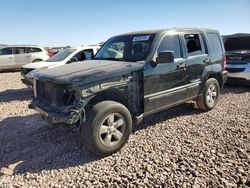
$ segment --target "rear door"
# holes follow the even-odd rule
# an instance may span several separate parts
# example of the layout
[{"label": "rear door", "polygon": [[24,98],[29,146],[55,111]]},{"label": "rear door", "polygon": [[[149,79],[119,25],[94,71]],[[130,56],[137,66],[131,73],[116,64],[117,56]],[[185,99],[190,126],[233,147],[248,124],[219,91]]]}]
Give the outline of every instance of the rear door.
[{"label": "rear door", "polygon": [[198,95],[199,89],[199,85],[200,85],[203,72],[206,65],[210,63],[210,59],[209,59],[207,46],[204,39],[204,35],[201,33],[197,33],[193,32],[191,33],[185,33],[183,36],[184,40],[185,52],[186,56],[187,74],[187,81],[188,85],[187,98],[191,98]]},{"label": "rear door", "polygon": [[15,65],[14,60],[13,49],[12,47],[8,47],[6,48],[2,48],[0,51],[0,69],[4,69],[13,68]]},{"label": "rear door", "polygon": [[16,67],[21,67],[25,64],[29,63],[30,62],[29,59],[31,58],[31,54],[29,53],[27,53],[27,48],[23,47],[15,47],[14,50],[15,63]]},{"label": "rear door", "polygon": [[26,59],[26,64],[31,63],[32,63],[32,53],[33,51],[31,50],[35,48],[27,47],[25,47]]}]

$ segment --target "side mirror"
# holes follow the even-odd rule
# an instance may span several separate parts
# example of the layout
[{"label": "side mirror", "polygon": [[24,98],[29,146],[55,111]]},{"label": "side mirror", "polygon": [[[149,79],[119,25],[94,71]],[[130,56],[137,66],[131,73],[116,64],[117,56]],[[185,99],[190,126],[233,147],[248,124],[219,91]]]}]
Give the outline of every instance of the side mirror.
[{"label": "side mirror", "polygon": [[157,58],[156,59],[156,63],[169,63],[174,62],[174,52],[172,51],[163,51],[159,53]]},{"label": "side mirror", "polygon": [[78,58],[74,57],[73,56],[69,62],[70,63],[78,62]]}]

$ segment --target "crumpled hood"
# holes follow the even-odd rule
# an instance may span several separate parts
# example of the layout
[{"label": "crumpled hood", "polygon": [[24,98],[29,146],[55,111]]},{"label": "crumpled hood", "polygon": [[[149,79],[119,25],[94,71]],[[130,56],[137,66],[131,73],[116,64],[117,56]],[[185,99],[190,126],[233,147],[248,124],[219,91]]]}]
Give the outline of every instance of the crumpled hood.
[{"label": "crumpled hood", "polygon": [[32,69],[39,69],[40,68],[53,66],[59,63],[60,62],[53,62],[39,61],[41,62],[31,63],[27,64],[23,66],[23,68]]},{"label": "crumpled hood", "polygon": [[86,60],[83,62],[78,62],[57,67],[45,70],[40,71],[34,76],[39,80],[43,80],[55,82],[60,84],[79,85],[88,84],[94,82],[108,79],[124,75],[129,73],[143,68],[143,62],[124,62],[120,61],[100,60]]}]

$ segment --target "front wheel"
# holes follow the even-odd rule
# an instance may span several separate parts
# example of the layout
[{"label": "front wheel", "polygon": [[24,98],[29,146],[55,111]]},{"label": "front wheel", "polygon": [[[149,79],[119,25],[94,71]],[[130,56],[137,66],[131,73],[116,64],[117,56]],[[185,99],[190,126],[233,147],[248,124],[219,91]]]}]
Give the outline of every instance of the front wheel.
[{"label": "front wheel", "polygon": [[202,96],[197,99],[196,103],[199,109],[206,111],[208,111],[214,108],[218,101],[220,93],[220,87],[218,81],[214,78],[210,78],[205,82],[205,86],[203,91]]},{"label": "front wheel", "polygon": [[128,139],[132,129],[132,120],[131,115],[127,108],[123,105],[119,103],[112,101],[103,101],[93,106],[89,113],[87,113],[86,122],[82,125],[81,130],[81,136],[83,143],[87,149],[101,156],[105,156],[110,155],[121,149]]}]

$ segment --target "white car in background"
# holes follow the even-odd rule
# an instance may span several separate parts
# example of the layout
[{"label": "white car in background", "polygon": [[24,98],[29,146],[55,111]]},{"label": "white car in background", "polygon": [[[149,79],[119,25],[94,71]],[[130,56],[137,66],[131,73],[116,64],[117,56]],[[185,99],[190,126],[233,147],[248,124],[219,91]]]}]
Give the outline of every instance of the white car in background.
[{"label": "white car in background", "polygon": [[97,45],[90,45],[92,46],[76,47],[68,48],[61,51],[56,54],[49,59],[45,61],[38,62],[25,65],[21,68],[21,74],[23,77],[22,82],[27,85],[32,85],[32,80],[34,76],[34,72],[35,73],[40,70],[52,68],[63,65],[80,61],[88,60],[92,59],[101,46]]},{"label": "white car in background", "polygon": [[223,36],[224,45],[225,47],[227,60],[226,69],[228,72],[228,76],[227,83],[232,84],[236,84],[249,85],[250,87],[250,34],[239,33],[237,34]]},{"label": "white car in background", "polygon": [[40,61],[44,61],[50,58],[50,55],[44,48],[36,46],[20,45],[14,45],[10,46],[7,46],[0,49],[0,70],[9,69],[20,69],[23,65]]}]

